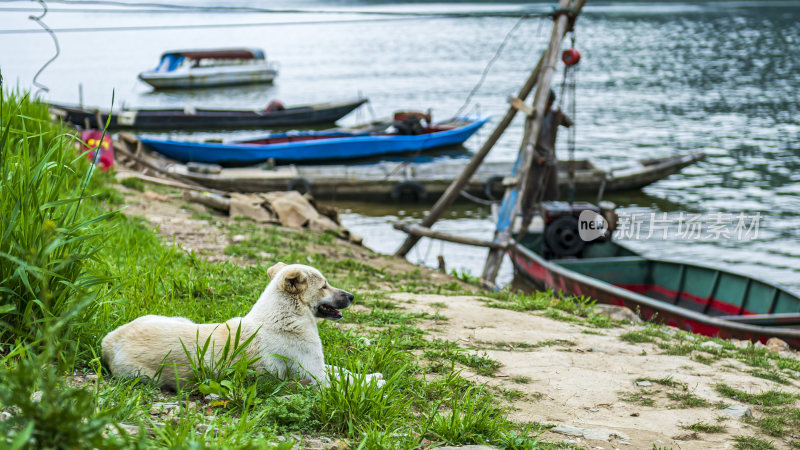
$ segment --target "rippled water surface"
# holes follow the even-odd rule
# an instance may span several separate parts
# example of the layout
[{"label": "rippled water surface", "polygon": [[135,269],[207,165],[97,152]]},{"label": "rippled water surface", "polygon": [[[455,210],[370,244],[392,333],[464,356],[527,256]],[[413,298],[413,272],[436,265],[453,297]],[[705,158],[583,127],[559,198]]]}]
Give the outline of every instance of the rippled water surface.
[{"label": "rippled water surface", "polygon": [[[628,244],[650,256],[705,262],[747,273],[800,291],[800,25],[800,4],[791,2],[625,3],[590,2],[577,26],[576,46],[584,53],[577,79],[576,156],[610,168],[632,160],[702,150],[707,160],[638,192],[607,196],[621,206],[620,212],[649,218],[651,213],[760,215],[757,238],[749,240],[669,237],[665,240],[631,240]],[[58,4],[45,20],[52,28],[117,28],[106,32],[58,32],[61,55],[38,79],[51,90],[41,95],[53,101],[78,102],[78,83],[82,83],[86,105],[109,106],[113,89],[117,104],[140,106],[192,104],[260,108],[275,97],[288,104],[368,95],[372,110],[364,109],[343,120],[344,125],[406,108],[433,108],[435,118],[455,114],[516,19],[489,15],[496,12],[549,11],[551,3],[397,4],[368,2],[297,2],[253,1],[236,3],[261,7],[337,10],[345,14],[214,13],[84,12],[77,6]],[[190,92],[153,92],[136,78],[136,74],[155,65],[159,54],[167,49],[243,45],[261,47],[282,66],[276,85],[197,90]],[[505,97],[517,91],[547,43],[551,23],[532,18],[518,27],[474,98],[469,110],[494,115],[492,122],[465,146],[475,151],[506,110]],[[348,203],[345,224],[364,236],[366,244],[382,252],[393,252],[404,237],[390,223],[404,217],[422,218],[425,207]],[[42,34],[0,34],[0,66],[7,84],[30,88],[34,72],[54,53],[50,38]],[[480,273],[486,251],[422,240],[409,259],[435,265],[436,255],[444,254],[449,267]],[[486,208],[467,204],[458,205],[436,228],[489,239],[494,228]],[[490,160],[513,160],[521,138],[521,122],[518,118],[490,154]],[[472,18],[437,18],[357,15],[355,11],[434,12],[479,12]],[[173,30],[119,30],[119,26],[260,23],[256,26]],[[36,29],[27,17],[31,12],[5,10],[0,13],[1,29]],[[30,2],[3,3],[5,8],[30,8]],[[512,277],[508,261],[501,271],[502,282]],[[563,139],[558,152],[567,157]],[[556,91],[562,81],[558,67]]]}]

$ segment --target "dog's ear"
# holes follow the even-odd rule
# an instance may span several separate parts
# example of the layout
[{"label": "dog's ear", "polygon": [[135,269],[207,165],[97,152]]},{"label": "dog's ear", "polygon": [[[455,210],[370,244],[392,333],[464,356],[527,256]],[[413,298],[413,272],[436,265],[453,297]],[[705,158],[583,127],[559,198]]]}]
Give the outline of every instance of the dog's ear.
[{"label": "dog's ear", "polygon": [[300,268],[293,268],[286,273],[283,279],[283,289],[287,292],[297,294],[306,289],[308,280],[306,275]]},{"label": "dog's ear", "polygon": [[278,262],[278,263],[269,268],[267,272],[270,279],[274,279],[276,274],[281,269],[286,266],[286,264],[282,262]]}]

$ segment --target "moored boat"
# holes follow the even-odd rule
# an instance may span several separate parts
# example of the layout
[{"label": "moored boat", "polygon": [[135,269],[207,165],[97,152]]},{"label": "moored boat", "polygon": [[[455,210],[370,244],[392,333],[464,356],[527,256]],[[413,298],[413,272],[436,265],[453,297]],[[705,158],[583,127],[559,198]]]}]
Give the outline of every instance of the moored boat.
[{"label": "moored boat", "polygon": [[[114,112],[54,103],[50,103],[50,109],[53,116],[74,124],[91,128],[102,128],[110,116],[109,129],[187,129],[262,128],[325,124],[332,124],[365,103],[368,99],[360,98],[351,101],[331,102],[286,107],[278,102],[272,101],[264,110],[224,109],[185,107],[181,109],[171,108],[128,109]],[[98,116],[102,123],[98,125],[97,120]]]},{"label": "moored boat", "polygon": [[182,162],[210,163],[230,166],[254,164],[271,159],[278,164],[324,162],[373,157],[459,145],[463,143],[488,121],[490,117],[458,117],[442,122],[411,128],[405,128],[402,123],[395,122],[395,130],[377,132],[361,129],[352,130],[340,129],[333,130],[277,133],[261,138],[220,143],[216,142],[190,142],[141,138],[141,142],[169,158]]},{"label": "moored boat", "polygon": [[[242,192],[264,192],[287,189],[292,180],[301,180],[318,199],[349,198],[384,200],[399,196],[419,200],[432,200],[443,194],[453,180],[464,167],[464,159],[435,158],[425,162],[419,161],[424,157],[416,157],[412,163],[387,161],[370,164],[332,165],[301,165],[291,172],[266,171],[259,167],[223,168],[214,173],[196,173],[179,164],[172,165],[172,170],[203,185],[220,190]],[[633,161],[615,171],[604,171],[588,161],[575,161],[577,168],[575,174],[577,193],[596,194],[604,181],[606,193],[640,188],[677,172],[682,168],[702,158],[703,153],[693,153],[686,155],[676,155],[655,160]],[[490,199],[502,196],[502,174],[510,171],[512,162],[488,162],[483,164],[465,186],[463,190],[474,196]],[[565,192],[568,188],[567,161],[560,161],[559,185]],[[627,173],[624,177],[616,178],[614,173]]]},{"label": "moored boat", "polygon": [[250,48],[231,48],[227,49],[201,49],[169,51],[162,54],[158,66],[154,69],[140,73],[138,78],[157,89],[178,88],[189,88],[262,83],[271,83],[277,75],[277,67],[273,64],[268,62],[263,50]]},{"label": "moored boat", "polygon": [[[777,337],[800,349],[800,296],[778,286],[743,275],[703,265],[644,257],[617,242],[606,240],[588,243],[571,256],[558,256],[549,249],[546,225],[544,232],[529,232],[516,243],[509,252],[517,274],[538,288],[551,288],[564,294],[590,297],[598,302],[626,306],[639,313],[646,319],[651,319],[703,335],[765,342],[769,337]],[[573,242],[578,239],[576,229],[572,236]]]}]

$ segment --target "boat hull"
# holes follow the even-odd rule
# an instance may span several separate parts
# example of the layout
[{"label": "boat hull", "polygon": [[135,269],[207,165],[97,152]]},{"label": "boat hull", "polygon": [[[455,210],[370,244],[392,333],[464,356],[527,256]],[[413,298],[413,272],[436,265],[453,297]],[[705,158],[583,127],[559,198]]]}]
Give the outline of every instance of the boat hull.
[{"label": "boat hull", "polygon": [[[286,189],[293,178],[303,178],[317,199],[336,199],[351,198],[365,200],[387,200],[398,186],[410,182],[424,189],[426,199],[432,201],[442,195],[463,169],[464,160],[452,159],[437,159],[431,162],[406,164],[399,171],[399,162],[382,162],[374,164],[342,165],[308,165],[298,166],[297,171],[287,175],[273,173],[259,168],[224,168],[217,174],[200,174],[191,172],[179,165],[177,169],[185,176],[205,186],[221,190],[239,192],[266,192]],[[497,174],[510,172],[511,164],[502,162],[485,162],[462,189],[469,194],[482,198],[487,198],[487,189],[498,199],[503,193],[498,191],[502,177]],[[667,165],[674,164],[674,168],[668,171],[644,173],[637,177],[640,183],[649,184],[678,171],[686,161],[696,161],[703,156],[699,153],[676,157],[668,157],[661,161]],[[579,184],[584,188],[577,192],[596,193],[602,183],[591,170],[584,176],[584,170],[577,170],[575,179],[584,180]],[[642,187],[631,185],[606,184],[605,192],[615,192],[619,189],[630,189]],[[566,174],[560,174],[559,185],[566,193],[567,185]]]},{"label": "boat hull", "polygon": [[[188,111],[184,109],[140,109],[112,113],[109,125],[109,129],[200,129],[265,128],[323,124],[332,124],[365,103],[367,99],[359,99],[354,101],[331,103],[325,103],[292,107],[281,110],[270,111],[224,110],[199,108]],[[85,108],[65,105],[51,104],[51,110],[63,120],[85,126],[88,120],[88,126],[92,128],[103,128],[109,116],[109,111],[95,111]],[[97,120],[98,114],[102,123],[98,125]]]},{"label": "boat hull", "polygon": [[[253,164],[272,159],[278,164],[322,162],[364,158],[402,153],[413,151],[423,151],[441,147],[460,145],[476,132],[490,118],[471,119],[470,124],[449,130],[417,135],[363,134],[334,133],[334,137],[321,138],[325,136],[331,136],[330,132],[283,133],[271,135],[273,139],[280,138],[290,141],[264,145],[240,143],[199,143],[141,138],[141,142],[169,158],[182,162],[195,162],[225,165],[242,165]],[[306,139],[310,136],[315,139]]]},{"label": "boat hull", "polygon": [[[680,263],[646,259],[636,256],[623,256],[599,262],[607,270],[617,270],[620,283],[610,283],[578,272],[546,259],[521,244],[516,244],[509,252],[517,274],[536,288],[549,288],[568,295],[584,296],[601,303],[624,306],[638,312],[644,319],[660,322],[692,332],[714,337],[743,339],[764,342],[771,337],[781,338],[794,348],[800,348],[800,311],[797,297],[778,287],[754,280],[744,276],[702,266]],[[707,280],[714,286],[707,297],[688,293],[681,287],[671,289],[661,284],[626,283],[624,278],[632,272],[624,263],[638,263],[642,261],[697,271],[707,271],[717,277]],[[769,323],[774,326],[752,325],[722,318],[728,316],[746,320],[749,314],[758,314],[756,302],[760,299],[768,303],[770,321],[753,321],[757,323]],[[739,289],[743,293],[741,304],[729,301],[722,301],[716,298],[722,296],[720,289]],[[687,283],[685,273],[682,280],[676,271],[672,280],[678,284]]]},{"label": "boat hull", "polygon": [[139,79],[157,89],[181,89],[251,84],[272,83],[277,75],[277,71],[266,64],[257,65],[205,68],[196,68],[178,72],[158,72],[150,71],[139,74]]}]

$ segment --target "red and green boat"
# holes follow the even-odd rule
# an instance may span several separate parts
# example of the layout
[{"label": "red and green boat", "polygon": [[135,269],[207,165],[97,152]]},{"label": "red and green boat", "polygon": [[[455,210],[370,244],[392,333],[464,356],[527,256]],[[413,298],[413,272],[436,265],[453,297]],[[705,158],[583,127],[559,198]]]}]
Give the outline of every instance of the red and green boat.
[{"label": "red and green boat", "polygon": [[639,312],[643,319],[661,322],[692,332],[714,337],[744,339],[764,342],[771,337],[781,338],[794,348],[800,348],[800,297],[781,287],[742,275],[715,268],[694,264],[647,258],[611,240],[598,241],[586,245],[577,256],[544,258],[548,254],[543,233],[532,232],[525,235],[509,252],[517,273],[538,288],[551,288],[564,294],[590,297],[597,302],[623,306]]}]

